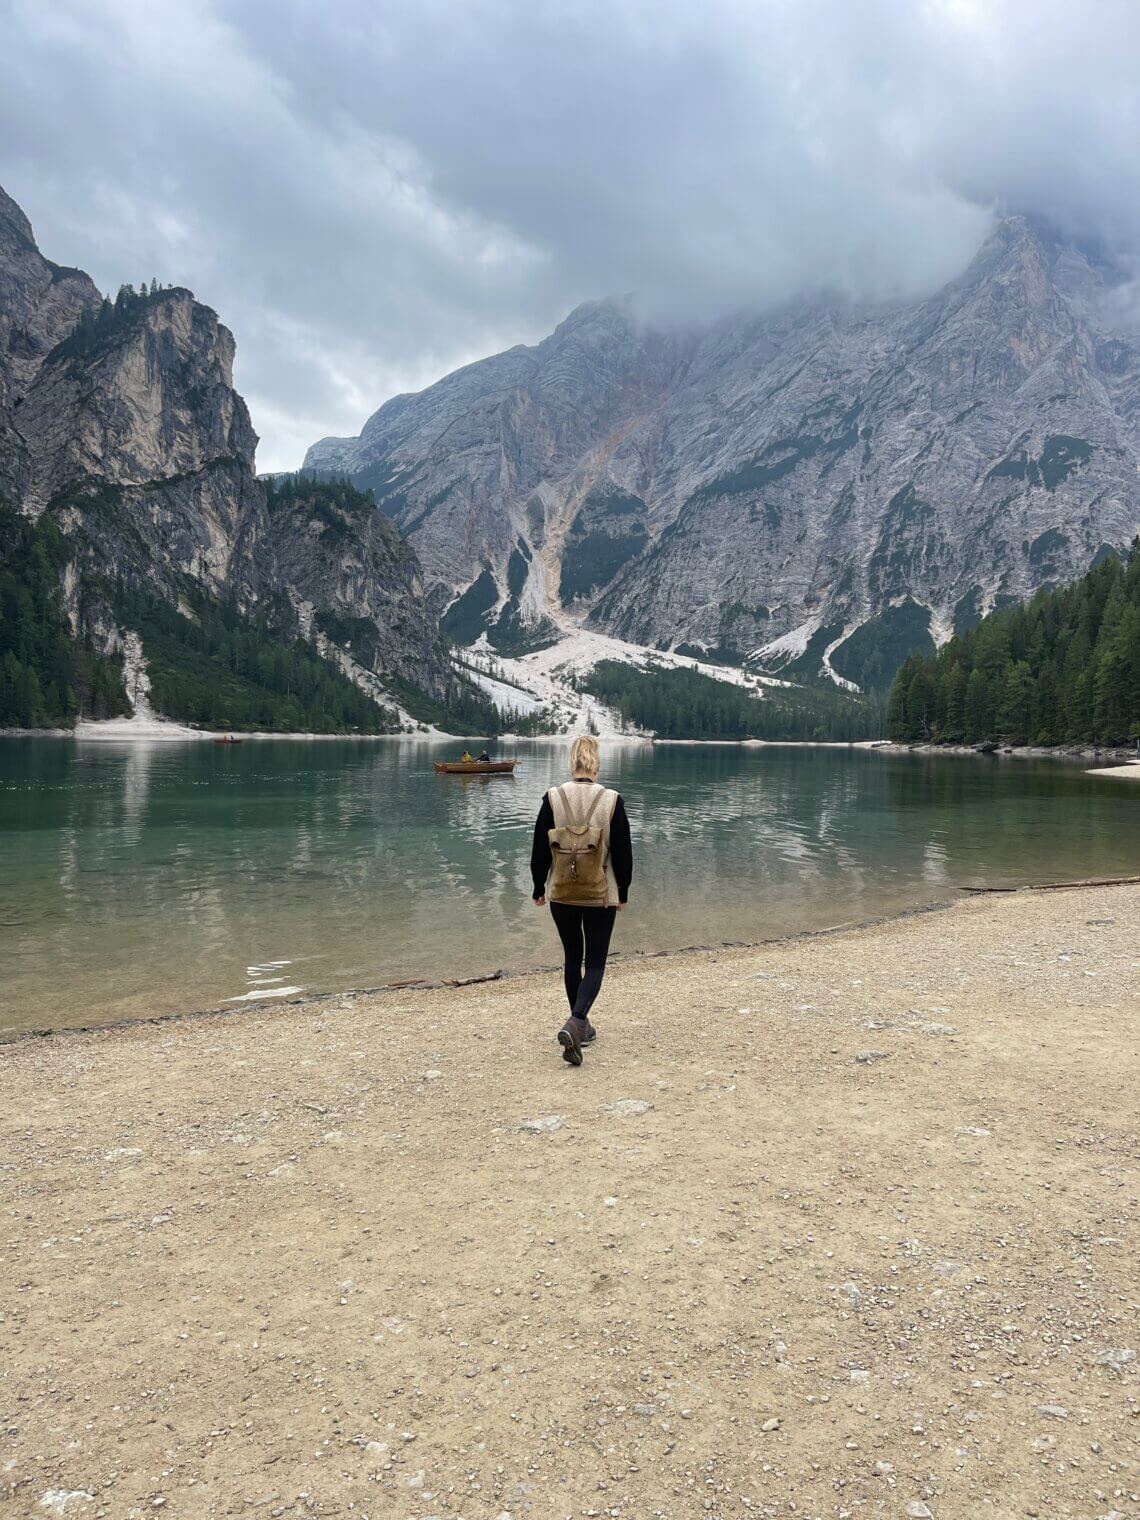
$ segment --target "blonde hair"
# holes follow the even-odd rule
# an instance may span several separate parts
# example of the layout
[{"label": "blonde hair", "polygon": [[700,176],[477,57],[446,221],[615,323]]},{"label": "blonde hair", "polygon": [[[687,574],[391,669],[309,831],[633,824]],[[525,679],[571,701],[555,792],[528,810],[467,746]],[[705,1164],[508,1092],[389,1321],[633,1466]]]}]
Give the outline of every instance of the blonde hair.
[{"label": "blonde hair", "polygon": [[596,739],[589,735],[580,735],[572,742],[569,754],[569,769],[572,776],[582,772],[596,774],[600,767],[600,750]]}]

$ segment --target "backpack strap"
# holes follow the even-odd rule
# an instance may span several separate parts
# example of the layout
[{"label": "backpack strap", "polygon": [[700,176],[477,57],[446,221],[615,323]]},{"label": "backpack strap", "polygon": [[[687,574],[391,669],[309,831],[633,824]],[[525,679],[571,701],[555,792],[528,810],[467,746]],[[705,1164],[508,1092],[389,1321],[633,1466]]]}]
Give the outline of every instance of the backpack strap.
[{"label": "backpack strap", "polygon": [[598,803],[605,794],[606,790],[605,788],[598,786],[581,826],[587,827]]}]

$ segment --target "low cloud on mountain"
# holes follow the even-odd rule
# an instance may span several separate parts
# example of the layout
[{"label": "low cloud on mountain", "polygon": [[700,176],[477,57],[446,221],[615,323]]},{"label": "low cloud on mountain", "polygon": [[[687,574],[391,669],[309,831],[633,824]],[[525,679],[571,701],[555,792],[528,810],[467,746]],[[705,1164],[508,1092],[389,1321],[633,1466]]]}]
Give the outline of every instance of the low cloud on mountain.
[{"label": "low cloud on mountain", "polygon": [[105,287],[151,275],[191,285],[238,334],[239,378],[262,436],[261,467],[294,465],[315,436],[354,431],[387,394],[420,386],[465,360],[543,334],[582,298],[629,291],[655,320],[691,321],[821,286],[873,297],[922,293],[960,269],[985,234],[995,209],[1030,209],[1119,249],[1140,248],[1140,9],[1127,0],[1080,8],[1065,0],[952,0],[912,5],[890,0],[711,0],[699,7],[672,0],[375,4],[351,0],[326,8],[289,0],[6,0],[1,6],[0,180],[28,211],[49,257],[88,268]]}]

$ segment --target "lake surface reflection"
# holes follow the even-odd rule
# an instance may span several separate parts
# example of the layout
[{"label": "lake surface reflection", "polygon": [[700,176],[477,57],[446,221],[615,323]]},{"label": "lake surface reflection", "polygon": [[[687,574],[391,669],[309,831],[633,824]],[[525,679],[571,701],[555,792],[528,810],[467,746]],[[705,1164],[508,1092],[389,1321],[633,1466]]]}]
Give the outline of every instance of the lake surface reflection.
[{"label": "lake surface reflection", "polygon": [[[529,905],[530,832],[542,792],[564,774],[565,744],[525,742],[503,747],[523,761],[514,778],[436,777],[430,762],[457,747],[408,741],[248,742],[233,749],[201,743],[134,746],[38,740],[0,742],[0,1037],[16,1031],[200,1008],[296,988],[311,992],[555,963],[557,946],[547,914]],[[946,897],[954,885],[1134,873],[1140,856],[1140,790],[1060,763],[953,757],[915,757],[839,749],[649,746],[607,749],[604,779],[623,791],[634,831],[636,870],[630,910],[620,919],[615,948],[624,952],[759,938],[855,920]]]}]

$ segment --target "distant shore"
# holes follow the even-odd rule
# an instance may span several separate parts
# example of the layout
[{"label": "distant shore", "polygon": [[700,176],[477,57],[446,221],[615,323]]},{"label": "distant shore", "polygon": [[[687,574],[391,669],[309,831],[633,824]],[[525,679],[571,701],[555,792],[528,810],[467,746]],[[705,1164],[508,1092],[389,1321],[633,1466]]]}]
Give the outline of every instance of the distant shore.
[{"label": "distant shore", "polygon": [[42,1513],[66,1495],[68,1516],[238,1511],[489,1516],[570,1513],[687,1514],[709,1479],[745,1509],[833,1513],[838,1482],[847,1507],[895,1513],[1098,1513],[1124,1481],[1136,1388],[1134,1155],[1140,1026],[1140,886],[983,895],[938,912],[757,947],[619,961],[608,976],[595,1018],[602,1035],[577,1073],[557,1058],[560,980],[553,972],[451,989],[410,989],[20,1042],[0,1063],[0,1137],[10,1293],[0,1344],[12,1417],[0,1496],[17,1513]]},{"label": "distant shore", "polygon": [[[840,741],[763,739],[687,739],[631,734],[607,734],[598,741],[605,747],[628,746],[829,749],[875,751],[892,754],[994,758],[1109,761],[1086,771],[1091,775],[1140,780],[1140,759],[1133,748],[1100,748],[1089,745],[1039,746],[1003,746],[985,755],[972,745],[903,744],[884,739]],[[82,722],[73,729],[0,729],[0,739],[68,738],[84,743],[115,743],[138,744],[222,741],[230,736],[238,742],[412,741],[437,745],[459,744],[485,737],[474,733],[451,735],[436,730],[376,734],[205,730],[193,729],[174,723],[109,720]],[[505,733],[493,737],[496,745],[519,743],[568,744],[571,734],[519,735]]]}]

